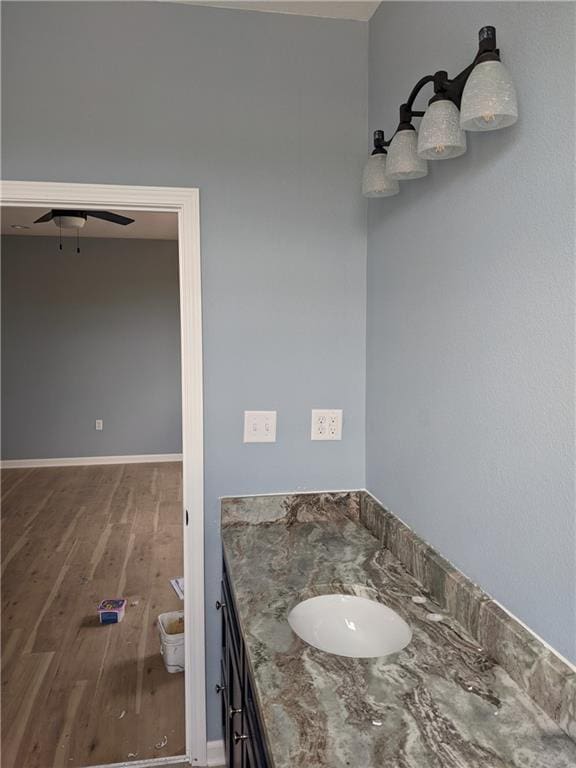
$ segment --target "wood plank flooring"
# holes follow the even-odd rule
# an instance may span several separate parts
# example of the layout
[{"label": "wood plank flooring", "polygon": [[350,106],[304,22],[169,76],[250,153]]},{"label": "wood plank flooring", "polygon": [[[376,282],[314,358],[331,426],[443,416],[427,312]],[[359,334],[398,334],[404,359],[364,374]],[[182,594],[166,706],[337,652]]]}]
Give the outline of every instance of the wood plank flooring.
[{"label": "wood plank flooring", "polygon": [[[167,673],[161,660],[156,618],[162,612],[183,609],[168,580],[183,575],[181,464],[174,463],[2,470],[2,765],[6,768],[68,768],[185,754],[184,675]],[[95,608],[105,597],[126,597],[128,604],[122,624],[100,626]],[[156,747],[167,737],[166,746]]]}]

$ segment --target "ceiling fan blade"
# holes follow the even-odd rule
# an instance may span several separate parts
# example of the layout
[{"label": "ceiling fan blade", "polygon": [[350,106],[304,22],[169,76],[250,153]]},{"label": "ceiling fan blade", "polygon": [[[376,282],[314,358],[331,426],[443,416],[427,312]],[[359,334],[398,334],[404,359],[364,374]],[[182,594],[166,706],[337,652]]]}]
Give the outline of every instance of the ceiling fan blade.
[{"label": "ceiling fan blade", "polygon": [[108,211],[86,211],[87,215],[99,219],[111,222],[116,224],[123,225],[127,225],[133,223],[134,219],[130,218]]},{"label": "ceiling fan blade", "polygon": [[51,210],[33,222],[34,224],[47,222],[53,219],[54,217],[54,212],[55,211]]}]

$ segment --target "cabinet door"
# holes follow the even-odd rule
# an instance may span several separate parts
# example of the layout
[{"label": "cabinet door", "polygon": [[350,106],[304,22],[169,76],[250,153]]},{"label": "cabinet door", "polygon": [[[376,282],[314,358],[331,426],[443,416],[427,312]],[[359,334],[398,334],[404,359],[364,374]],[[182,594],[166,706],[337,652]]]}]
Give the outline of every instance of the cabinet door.
[{"label": "cabinet door", "polygon": [[230,760],[232,768],[242,768],[242,741],[241,737],[243,733],[242,725],[243,717],[242,689],[241,684],[241,675],[238,666],[238,661],[233,649],[230,654],[230,680],[228,710],[227,714],[228,718],[228,727],[230,735]]},{"label": "cabinet door", "polygon": [[251,719],[249,715],[244,718],[243,729],[243,734],[247,737],[242,741],[243,751],[243,768],[268,768],[268,765],[263,746],[260,732],[257,723]]},{"label": "cabinet door", "polygon": [[227,665],[225,656],[221,661],[221,679],[219,692],[221,697],[221,721],[225,752],[226,764],[227,768],[232,768],[230,754],[231,750],[232,736],[230,729],[229,712],[229,677],[226,671]]},{"label": "cabinet door", "polygon": [[238,619],[234,602],[227,575],[226,569],[224,567],[222,583],[222,601],[226,607],[226,611],[229,634],[226,642],[234,647],[238,658],[240,658],[240,652],[242,649],[242,643]]},{"label": "cabinet door", "polygon": [[267,753],[253,696],[250,675],[244,654],[244,650],[235,608],[225,566],[223,572],[221,605],[222,611],[222,684],[224,688],[222,692],[222,721],[225,744],[226,764],[228,768],[268,768]]},{"label": "cabinet door", "polygon": [[244,751],[243,756],[243,768],[260,768],[259,764],[256,760],[253,750],[253,746],[249,737],[244,743],[243,747]]},{"label": "cabinet door", "polygon": [[227,768],[241,768],[241,743],[233,737],[240,730],[237,720],[242,708],[242,700],[240,656],[236,644],[233,639],[234,633],[231,624],[233,615],[230,610],[229,598],[223,583],[221,599],[222,635],[221,685],[221,716]]},{"label": "cabinet door", "polygon": [[249,738],[244,742],[245,750],[245,759],[244,768],[266,768],[269,764],[267,758],[267,751],[265,745],[259,718],[253,695],[252,684],[247,663],[244,666],[245,673],[244,686],[244,715],[245,731]]}]

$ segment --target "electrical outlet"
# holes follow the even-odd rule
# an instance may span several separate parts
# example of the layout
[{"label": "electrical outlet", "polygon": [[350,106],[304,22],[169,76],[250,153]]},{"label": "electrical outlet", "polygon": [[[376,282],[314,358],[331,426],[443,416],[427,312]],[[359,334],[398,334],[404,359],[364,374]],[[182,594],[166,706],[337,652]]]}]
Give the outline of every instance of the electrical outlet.
[{"label": "electrical outlet", "polygon": [[312,409],[311,432],[311,440],[342,440],[342,429],[343,411],[340,409]]},{"label": "electrical outlet", "polygon": [[265,442],[276,442],[276,429],[277,411],[244,411],[244,443]]},{"label": "electrical outlet", "polygon": [[102,431],[103,429],[103,420],[101,419],[96,419],[95,422],[95,430],[98,431]]}]

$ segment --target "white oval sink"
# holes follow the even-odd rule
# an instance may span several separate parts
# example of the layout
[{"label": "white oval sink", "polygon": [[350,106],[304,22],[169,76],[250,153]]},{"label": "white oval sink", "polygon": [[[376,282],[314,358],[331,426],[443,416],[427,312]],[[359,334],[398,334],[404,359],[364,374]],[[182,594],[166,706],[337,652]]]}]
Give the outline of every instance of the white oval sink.
[{"label": "white oval sink", "polygon": [[396,612],[378,602],[366,598],[343,594],[331,594],[310,598],[296,605],[288,615],[288,621],[292,629],[302,640],[319,649],[330,653],[349,657],[364,658],[384,656],[401,650],[410,642],[412,635],[410,627]]}]

